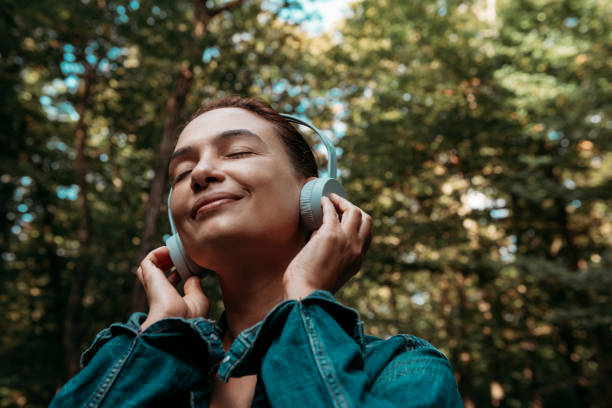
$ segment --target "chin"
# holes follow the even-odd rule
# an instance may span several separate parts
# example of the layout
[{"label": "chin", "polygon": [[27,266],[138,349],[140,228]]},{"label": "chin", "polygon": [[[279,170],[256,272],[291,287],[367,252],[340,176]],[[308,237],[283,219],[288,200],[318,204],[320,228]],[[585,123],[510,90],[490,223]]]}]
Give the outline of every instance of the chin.
[{"label": "chin", "polygon": [[271,251],[276,253],[283,248],[295,247],[296,243],[303,243],[302,230],[297,222],[283,223],[258,222],[253,224],[234,219],[230,222],[222,222],[221,217],[207,225],[202,225],[197,238],[192,240],[192,245],[185,245],[187,251],[195,262],[200,266],[215,270],[214,263],[223,262],[222,258],[228,257],[234,260],[236,256],[244,256],[249,258],[248,262],[257,262],[258,258]]}]

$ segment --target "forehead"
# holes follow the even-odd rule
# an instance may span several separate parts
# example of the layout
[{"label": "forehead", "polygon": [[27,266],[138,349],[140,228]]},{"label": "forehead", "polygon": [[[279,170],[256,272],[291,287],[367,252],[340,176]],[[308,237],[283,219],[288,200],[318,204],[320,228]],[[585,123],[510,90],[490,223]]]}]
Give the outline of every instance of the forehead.
[{"label": "forehead", "polygon": [[213,141],[216,136],[225,132],[241,129],[246,129],[259,136],[265,144],[272,148],[282,148],[282,142],[276,134],[274,126],[266,120],[249,111],[239,108],[227,107],[229,108],[221,108],[206,112],[194,119],[184,128],[179,137],[175,150],[188,145],[196,145]]}]

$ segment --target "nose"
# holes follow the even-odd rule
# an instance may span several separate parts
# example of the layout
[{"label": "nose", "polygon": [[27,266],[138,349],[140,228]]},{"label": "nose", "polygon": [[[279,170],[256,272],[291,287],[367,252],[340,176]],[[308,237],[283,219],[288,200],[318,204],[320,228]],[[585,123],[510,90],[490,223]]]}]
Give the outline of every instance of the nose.
[{"label": "nose", "polygon": [[207,188],[209,184],[221,182],[225,179],[225,175],[214,160],[201,160],[191,172],[191,187],[194,192],[197,192]]}]

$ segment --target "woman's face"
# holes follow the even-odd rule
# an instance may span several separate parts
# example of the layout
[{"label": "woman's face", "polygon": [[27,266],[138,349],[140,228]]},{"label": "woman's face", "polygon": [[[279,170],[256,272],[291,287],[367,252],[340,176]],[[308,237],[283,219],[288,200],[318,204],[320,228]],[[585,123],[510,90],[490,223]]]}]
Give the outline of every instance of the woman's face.
[{"label": "woman's face", "polygon": [[247,245],[249,249],[267,251],[275,247],[279,249],[303,239],[299,218],[299,196],[301,187],[306,182],[296,175],[284,145],[271,123],[248,111],[237,108],[221,108],[204,113],[189,123],[180,135],[170,162],[169,170],[173,191],[171,202],[173,218],[187,252],[195,262],[204,267],[215,268],[214,256],[217,250],[231,248],[240,249]]}]

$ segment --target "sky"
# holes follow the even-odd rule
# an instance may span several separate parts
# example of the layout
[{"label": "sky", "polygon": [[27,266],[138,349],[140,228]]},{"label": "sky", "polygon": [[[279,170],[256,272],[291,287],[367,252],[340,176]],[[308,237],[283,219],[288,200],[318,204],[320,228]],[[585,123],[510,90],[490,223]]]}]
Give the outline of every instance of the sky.
[{"label": "sky", "polygon": [[314,34],[319,34],[330,29],[347,15],[349,11],[349,6],[352,0],[316,0],[311,3],[304,4],[306,9],[316,11],[321,15],[322,19],[319,23],[315,23],[313,27],[306,26],[307,31],[311,32]]},{"label": "sky", "polygon": [[349,13],[349,7],[352,0],[302,0],[301,2],[305,12],[314,14],[320,16],[320,18],[313,18],[303,23],[302,24],[306,32],[313,36],[319,35],[323,32],[330,30]]}]

